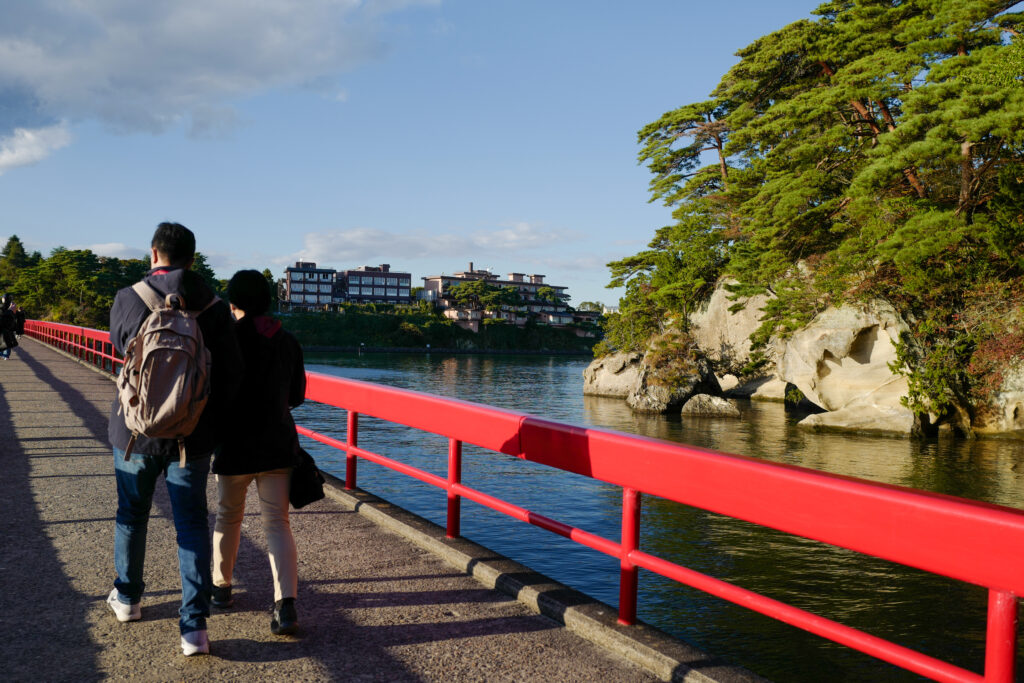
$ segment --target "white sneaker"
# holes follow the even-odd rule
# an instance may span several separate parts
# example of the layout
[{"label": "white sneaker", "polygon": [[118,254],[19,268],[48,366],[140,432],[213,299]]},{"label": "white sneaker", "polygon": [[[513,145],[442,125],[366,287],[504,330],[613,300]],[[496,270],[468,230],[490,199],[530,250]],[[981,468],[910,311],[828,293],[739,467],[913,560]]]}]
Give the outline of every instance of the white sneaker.
[{"label": "white sneaker", "polygon": [[141,607],[139,602],[131,605],[121,602],[118,598],[118,591],[115,587],[108,596],[107,602],[119,622],[124,622],[135,621],[141,619]]},{"label": "white sneaker", "polygon": [[208,635],[206,630],[201,630],[182,634],[181,639],[181,645],[184,656],[190,656],[198,654],[209,654],[209,644]]}]

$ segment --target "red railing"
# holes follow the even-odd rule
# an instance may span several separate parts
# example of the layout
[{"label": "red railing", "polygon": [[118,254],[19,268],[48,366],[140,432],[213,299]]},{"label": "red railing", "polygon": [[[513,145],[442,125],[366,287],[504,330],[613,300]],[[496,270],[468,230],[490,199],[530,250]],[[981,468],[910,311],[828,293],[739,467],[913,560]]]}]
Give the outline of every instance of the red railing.
[{"label": "red railing", "polygon": [[[307,399],[347,410],[347,432],[344,442],[299,425],[300,434],[346,452],[346,488],[356,488],[357,458],[362,458],[445,490],[447,498],[447,536],[459,536],[460,501],[463,497],[524,522],[543,528],[620,560],[619,622],[629,625],[636,621],[637,569],[646,569],[936,680],[1010,683],[1015,678],[1018,596],[1024,595],[1024,511],[850,478],[631,435],[552,422],[522,413],[375,384],[308,373]],[[989,594],[984,676],[640,551],[639,547],[641,495],[653,495],[988,588]],[[461,484],[461,455],[463,442],[623,487],[622,536],[619,543],[525,509]],[[365,415],[448,437],[448,476],[441,477],[358,446],[358,415]],[[42,324],[66,351],[75,339],[96,339],[80,328]]]},{"label": "red railing", "polygon": [[25,324],[25,334],[31,337],[48,344],[100,369],[116,374],[118,365],[123,364],[123,359],[117,356],[109,339],[109,332],[88,328],[57,323],[27,320]]}]

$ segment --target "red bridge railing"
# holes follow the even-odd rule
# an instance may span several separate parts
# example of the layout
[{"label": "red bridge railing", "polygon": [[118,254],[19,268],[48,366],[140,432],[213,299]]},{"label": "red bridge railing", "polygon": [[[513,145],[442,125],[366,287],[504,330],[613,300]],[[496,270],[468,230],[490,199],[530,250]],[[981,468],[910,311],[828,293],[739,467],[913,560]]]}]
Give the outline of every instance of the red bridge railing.
[{"label": "red bridge railing", "polygon": [[[443,489],[447,498],[447,536],[459,537],[460,499],[466,498],[531,525],[538,526],[620,560],[619,622],[636,623],[637,571],[642,568],[803,629],[921,675],[940,681],[980,681],[1008,683],[1014,680],[1017,643],[1018,596],[1024,595],[1024,511],[840,476],[621,433],[553,422],[523,413],[364,382],[308,373],[307,399],[347,410],[347,433],[343,441],[299,425],[299,433],[346,453],[346,489],[356,488],[359,457]],[[649,554],[639,549],[641,498],[645,493],[981,586],[989,590],[984,676]],[[621,540],[608,539],[514,505],[461,483],[461,455],[463,442],[623,487]],[[441,477],[358,446],[358,418],[361,414],[444,436],[449,440],[447,477]],[[34,321],[25,327],[29,334],[111,371],[118,361],[95,346],[103,332]]]}]

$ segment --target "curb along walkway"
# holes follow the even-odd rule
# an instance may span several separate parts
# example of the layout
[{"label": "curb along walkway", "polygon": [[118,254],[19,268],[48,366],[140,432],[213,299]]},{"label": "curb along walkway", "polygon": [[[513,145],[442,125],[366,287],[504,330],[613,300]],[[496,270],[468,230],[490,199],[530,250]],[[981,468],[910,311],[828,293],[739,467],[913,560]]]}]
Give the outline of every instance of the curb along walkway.
[{"label": "curb along walkway", "polygon": [[[272,589],[255,494],[251,486],[235,578],[235,607],[228,611],[215,610],[209,622],[212,655],[187,658],[180,653],[177,623],[180,594],[173,526],[164,485],[159,483],[150,522],[141,622],[118,624],[104,602],[113,582],[112,552],[116,492],[105,426],[115,387],[109,379],[26,337],[9,361],[0,361],[0,501],[0,571],[5,579],[0,596],[0,650],[6,680],[91,680],[137,678],[141,680],[543,681],[657,681],[653,674],[582,638],[555,621],[503,593],[483,587],[471,575],[355,511],[364,504],[376,509],[369,496],[340,492],[291,515],[299,553],[299,635],[278,638],[268,631]],[[685,652],[694,668],[716,667]],[[215,493],[212,474],[208,493],[212,512]],[[692,669],[686,680],[709,680]]]}]

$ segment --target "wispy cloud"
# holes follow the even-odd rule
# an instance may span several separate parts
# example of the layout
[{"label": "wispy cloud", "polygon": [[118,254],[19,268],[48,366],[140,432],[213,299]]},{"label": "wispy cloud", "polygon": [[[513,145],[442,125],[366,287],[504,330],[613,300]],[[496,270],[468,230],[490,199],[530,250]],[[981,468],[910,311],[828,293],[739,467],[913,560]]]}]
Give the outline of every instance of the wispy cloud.
[{"label": "wispy cloud", "polygon": [[130,246],[123,243],[100,243],[87,245],[70,247],[73,249],[86,249],[91,251],[95,254],[101,256],[113,257],[121,259],[148,259],[149,253],[146,249],[136,246]]},{"label": "wispy cloud", "polygon": [[62,124],[36,129],[16,128],[10,136],[0,138],[0,174],[16,167],[37,163],[48,156],[56,150],[66,146],[71,142],[71,135],[66,125]]},{"label": "wispy cloud", "polygon": [[[302,0],[176,0],[172,2],[135,2],[131,0],[34,0],[30,3],[5,3],[0,30],[0,107],[5,113],[0,135],[18,138],[17,151],[28,148],[19,131],[30,131],[61,121],[98,120],[114,131],[159,133],[182,122],[191,136],[219,135],[238,122],[231,105],[239,98],[279,88],[318,88],[337,94],[339,74],[383,54],[387,49],[379,37],[379,16],[417,5],[436,5],[439,0]],[[27,155],[4,150],[8,168]],[[48,146],[37,146],[33,160],[41,158],[39,150],[53,150],[59,141],[52,138]]]},{"label": "wispy cloud", "polygon": [[395,232],[372,228],[356,228],[306,233],[302,250],[290,256],[277,259],[280,264],[291,259],[311,260],[317,262],[353,265],[374,264],[380,260],[414,260],[437,257],[447,257],[459,262],[488,254],[500,253],[504,257],[524,257],[541,250],[578,240],[581,236],[573,232],[548,229],[523,222],[510,225],[464,232],[454,231],[442,233],[432,233],[424,231]]}]

